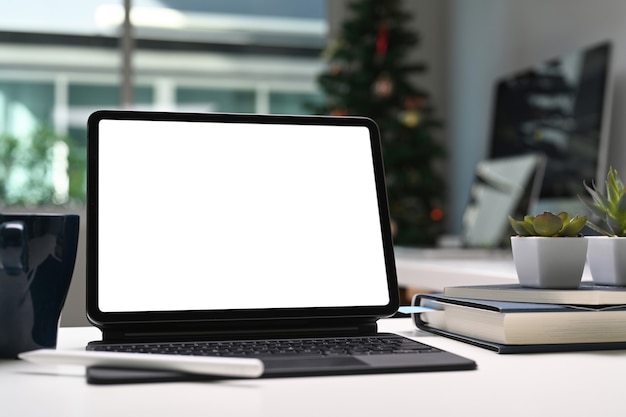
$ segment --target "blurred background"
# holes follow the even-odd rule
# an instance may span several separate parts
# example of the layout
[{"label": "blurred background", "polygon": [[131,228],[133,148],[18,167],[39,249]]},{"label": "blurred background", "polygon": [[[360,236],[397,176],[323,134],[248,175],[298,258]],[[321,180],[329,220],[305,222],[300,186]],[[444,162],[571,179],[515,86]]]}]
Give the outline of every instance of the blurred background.
[{"label": "blurred background", "polygon": [[[605,153],[598,156],[603,168],[609,164],[626,173],[626,121],[620,114],[626,105],[626,28],[623,24],[626,2],[615,0],[421,0],[379,1],[406,14],[401,20],[378,12],[368,24],[366,9],[351,8],[352,0],[241,0],[217,1],[195,0],[25,0],[5,4],[0,18],[0,210],[85,212],[86,118],[96,109],[126,108],[175,111],[310,114],[316,113],[351,114],[356,110],[335,107],[341,94],[322,81],[322,77],[367,73],[366,61],[381,66],[371,70],[372,100],[401,100],[397,111],[378,120],[385,138],[386,120],[401,119],[404,125],[429,136],[428,163],[418,161],[424,151],[410,151],[385,157],[417,184],[409,194],[429,197],[421,201],[403,200],[396,206],[414,206],[409,218],[424,218],[423,223],[400,225],[398,235],[403,246],[433,246],[444,236],[462,234],[463,219],[477,163],[491,155],[495,84],[503,78],[558,56],[609,40],[612,46],[602,131],[607,137]],[[372,55],[339,62],[339,51],[355,49],[358,45],[340,43],[356,33],[373,47]],[[81,295],[84,269],[84,238],[72,293]],[[405,61],[418,64],[409,72],[396,62],[389,63],[396,44]],[[390,35],[397,23],[410,39],[408,43]],[[432,175],[436,188],[423,188],[425,175]],[[411,227],[426,234],[401,234]],[[417,172],[412,168],[426,166],[427,172]],[[76,323],[67,313],[65,324]],[[347,32],[345,22],[353,22]]]}]

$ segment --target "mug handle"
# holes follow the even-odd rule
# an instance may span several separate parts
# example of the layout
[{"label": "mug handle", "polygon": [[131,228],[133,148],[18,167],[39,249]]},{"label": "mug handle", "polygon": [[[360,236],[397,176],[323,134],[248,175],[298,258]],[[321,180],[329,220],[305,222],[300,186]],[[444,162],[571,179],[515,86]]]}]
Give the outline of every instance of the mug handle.
[{"label": "mug handle", "polygon": [[9,275],[19,275],[28,271],[28,253],[26,231],[24,222],[18,221],[9,221],[4,223],[0,224],[0,269],[2,269]]}]

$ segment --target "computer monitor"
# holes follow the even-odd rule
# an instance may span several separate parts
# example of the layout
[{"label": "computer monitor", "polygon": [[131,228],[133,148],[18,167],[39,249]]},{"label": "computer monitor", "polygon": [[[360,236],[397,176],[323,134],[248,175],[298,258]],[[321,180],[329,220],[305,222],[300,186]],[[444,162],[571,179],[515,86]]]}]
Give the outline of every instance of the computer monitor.
[{"label": "computer monitor", "polygon": [[569,211],[577,214],[586,212],[577,195],[586,195],[582,182],[604,182],[607,166],[610,62],[611,45],[608,41],[571,52],[519,72],[505,76],[497,80],[495,90],[492,131],[488,158],[498,158],[529,153],[540,153],[546,156],[545,174],[535,211]]}]

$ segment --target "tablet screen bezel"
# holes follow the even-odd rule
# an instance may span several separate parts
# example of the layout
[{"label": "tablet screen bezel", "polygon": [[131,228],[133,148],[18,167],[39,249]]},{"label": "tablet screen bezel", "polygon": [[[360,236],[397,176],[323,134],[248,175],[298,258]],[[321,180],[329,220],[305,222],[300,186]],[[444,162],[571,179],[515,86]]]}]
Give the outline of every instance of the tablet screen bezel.
[{"label": "tablet screen bezel", "polygon": [[[380,135],[377,126],[371,119],[358,117],[302,116],[205,113],[150,112],[118,110],[102,110],[92,114],[88,121],[87,228],[87,314],[90,321],[97,326],[106,326],[129,323],[190,322],[196,323],[221,321],[304,318],[383,317],[392,315],[397,311],[399,300],[392,239],[385,184]],[[99,305],[98,249],[99,157],[99,126],[103,120],[119,120],[240,123],[262,124],[313,125],[346,126],[361,126],[367,128],[369,132],[383,251],[387,280],[388,302],[382,305],[356,305],[332,307],[280,308],[256,308],[236,310],[229,309],[221,310],[137,311],[102,311]],[[145,157],[151,156],[148,150]]]}]

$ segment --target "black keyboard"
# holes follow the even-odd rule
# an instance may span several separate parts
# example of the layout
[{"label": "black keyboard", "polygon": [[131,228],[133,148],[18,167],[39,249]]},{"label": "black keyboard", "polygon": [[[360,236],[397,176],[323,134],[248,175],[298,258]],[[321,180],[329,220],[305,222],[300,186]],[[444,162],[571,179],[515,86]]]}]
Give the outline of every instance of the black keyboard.
[{"label": "black keyboard", "polygon": [[210,356],[251,357],[263,357],[281,355],[314,355],[318,356],[395,354],[440,352],[436,348],[396,335],[389,334],[372,337],[307,338],[262,340],[212,341],[190,342],[123,344],[94,344],[88,346],[88,350],[126,352],[170,354]]}]

